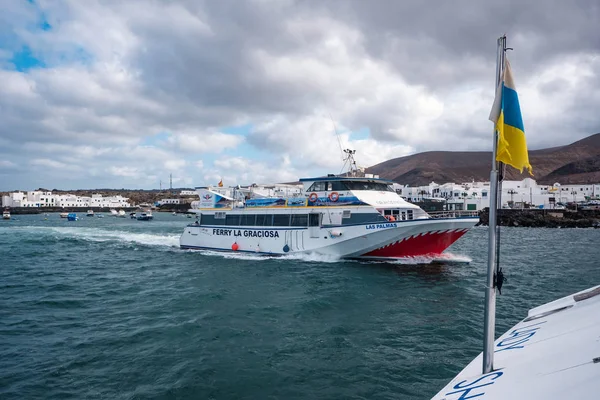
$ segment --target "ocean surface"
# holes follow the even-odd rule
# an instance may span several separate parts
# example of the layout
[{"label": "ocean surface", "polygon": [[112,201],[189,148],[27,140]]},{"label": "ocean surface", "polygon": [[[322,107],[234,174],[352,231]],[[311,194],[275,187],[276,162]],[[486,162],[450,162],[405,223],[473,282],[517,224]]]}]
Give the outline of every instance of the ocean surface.
[{"label": "ocean surface", "polygon": [[[248,255],[178,250],[178,236],[190,219],[157,212],[153,221],[81,216],[79,221],[69,222],[57,214],[17,216],[0,224],[0,399],[429,399],[481,351],[487,236],[486,228],[474,228],[451,248],[447,263],[394,263],[352,262],[315,257],[293,258],[266,258]],[[503,228],[501,261],[508,279],[498,300],[497,333],[501,334],[524,317],[529,308],[600,283],[600,230]]]}]

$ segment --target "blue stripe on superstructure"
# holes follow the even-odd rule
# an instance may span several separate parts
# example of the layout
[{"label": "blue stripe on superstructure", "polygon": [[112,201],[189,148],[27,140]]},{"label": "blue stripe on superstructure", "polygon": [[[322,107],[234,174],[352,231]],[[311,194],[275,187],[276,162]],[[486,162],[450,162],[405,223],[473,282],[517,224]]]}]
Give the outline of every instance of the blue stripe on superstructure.
[{"label": "blue stripe on superstructure", "polygon": [[516,128],[524,132],[524,127],[520,107],[518,96],[516,91],[504,85],[503,90],[502,106],[504,115],[504,121],[505,125],[508,125]]}]

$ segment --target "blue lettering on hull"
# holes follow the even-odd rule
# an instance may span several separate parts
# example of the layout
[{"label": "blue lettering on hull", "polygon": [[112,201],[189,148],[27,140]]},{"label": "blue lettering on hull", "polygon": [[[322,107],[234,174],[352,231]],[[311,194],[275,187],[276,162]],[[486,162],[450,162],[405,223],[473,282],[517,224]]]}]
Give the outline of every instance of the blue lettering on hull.
[{"label": "blue lettering on hull", "polygon": [[393,228],[397,227],[397,224],[395,223],[385,223],[381,224],[373,224],[367,225],[364,227],[368,230],[378,229]]}]

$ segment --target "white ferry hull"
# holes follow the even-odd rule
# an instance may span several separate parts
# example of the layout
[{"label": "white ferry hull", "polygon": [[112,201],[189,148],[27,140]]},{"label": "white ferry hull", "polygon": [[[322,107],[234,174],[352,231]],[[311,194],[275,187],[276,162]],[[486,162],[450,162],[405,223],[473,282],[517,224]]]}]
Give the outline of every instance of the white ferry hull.
[{"label": "white ferry hull", "polygon": [[451,219],[424,219],[386,223],[351,225],[346,226],[297,228],[283,227],[214,226],[188,225],[180,238],[180,247],[184,249],[196,249],[261,253],[272,255],[299,254],[318,254],[342,258],[379,259],[391,259],[424,256],[435,256],[440,254],[478,222],[479,218],[453,218]]}]

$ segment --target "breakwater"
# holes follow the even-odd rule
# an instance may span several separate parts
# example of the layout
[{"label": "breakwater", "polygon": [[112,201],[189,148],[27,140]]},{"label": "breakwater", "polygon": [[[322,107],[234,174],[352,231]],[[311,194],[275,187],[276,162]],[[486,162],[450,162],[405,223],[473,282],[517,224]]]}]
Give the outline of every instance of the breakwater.
[{"label": "breakwater", "polygon": [[[538,227],[561,228],[587,228],[600,226],[600,210],[577,210],[579,211],[567,210],[535,209],[500,209],[498,212],[498,225],[502,226],[521,227]],[[489,217],[489,209],[487,208],[480,212],[480,221],[479,225],[488,225]]]}]

